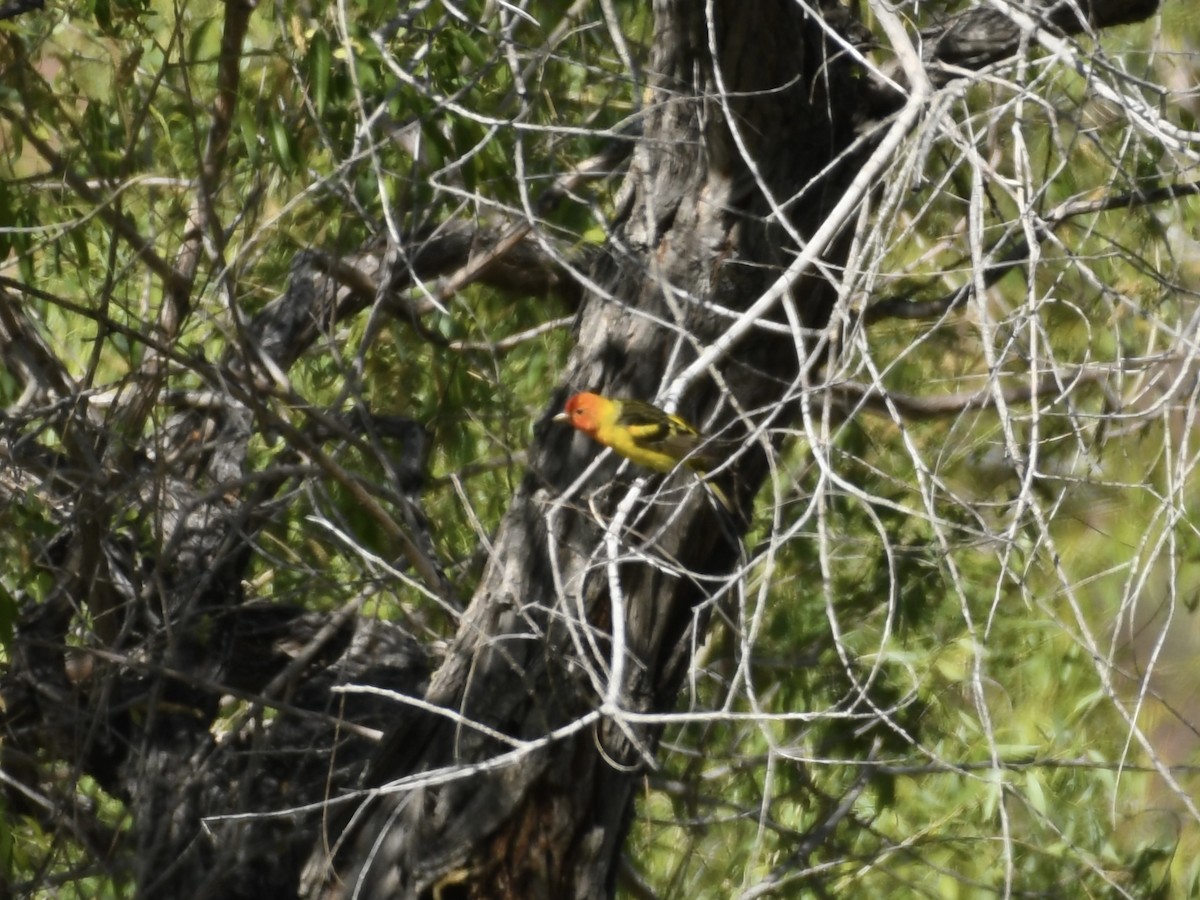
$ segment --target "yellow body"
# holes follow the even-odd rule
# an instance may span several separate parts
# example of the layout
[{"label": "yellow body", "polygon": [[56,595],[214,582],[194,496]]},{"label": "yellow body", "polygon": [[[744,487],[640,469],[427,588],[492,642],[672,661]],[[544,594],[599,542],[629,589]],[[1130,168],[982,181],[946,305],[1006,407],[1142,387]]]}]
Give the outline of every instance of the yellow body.
[{"label": "yellow body", "polygon": [[[567,402],[564,412],[555,417],[555,421],[567,422],[580,431],[638,465],[660,472],[669,472],[681,463],[701,474],[708,472],[715,464],[706,445],[708,439],[687,421],[641,401],[622,398],[609,398],[586,392],[573,395]],[[708,485],[726,509],[733,509],[724,493],[714,485]]]}]

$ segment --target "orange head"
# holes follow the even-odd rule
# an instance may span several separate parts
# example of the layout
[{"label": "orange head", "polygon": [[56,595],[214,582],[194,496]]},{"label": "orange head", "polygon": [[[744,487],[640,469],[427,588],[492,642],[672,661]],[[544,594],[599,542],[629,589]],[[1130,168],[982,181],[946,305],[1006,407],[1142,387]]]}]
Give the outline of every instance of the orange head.
[{"label": "orange head", "polygon": [[572,395],[568,400],[563,412],[554,417],[554,421],[567,422],[580,431],[590,436],[594,435],[601,426],[601,415],[605,405],[609,402],[599,395],[589,392],[583,392]]}]

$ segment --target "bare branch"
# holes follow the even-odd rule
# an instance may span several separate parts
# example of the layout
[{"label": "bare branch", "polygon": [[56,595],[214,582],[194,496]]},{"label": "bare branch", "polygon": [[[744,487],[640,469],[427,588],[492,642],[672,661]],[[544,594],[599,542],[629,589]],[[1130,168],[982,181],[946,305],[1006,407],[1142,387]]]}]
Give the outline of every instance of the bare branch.
[{"label": "bare branch", "polygon": [[828,389],[842,406],[862,409],[890,416],[895,412],[905,419],[914,420],[932,419],[960,414],[964,412],[994,409],[1000,404],[1027,404],[1048,396],[1063,396],[1078,385],[1102,383],[1114,375],[1112,368],[1098,366],[1076,368],[1048,373],[1032,384],[1004,385],[998,389],[987,387],[974,391],[932,396],[919,396],[892,391],[875,384],[840,382],[829,385]]},{"label": "bare branch", "polygon": [[[911,299],[918,291],[913,291],[880,300],[867,306],[862,315],[862,321],[868,325],[887,319],[937,319],[965,305],[973,297],[979,284],[986,288],[994,285],[1010,272],[1028,263],[1031,248],[1026,240],[1020,238],[1014,241],[1002,240],[983,253],[986,258],[998,260],[985,266],[980,280],[972,279],[955,291],[935,299],[918,301]],[[1034,226],[1034,234],[1043,240],[1061,225],[1076,217],[1120,209],[1133,209],[1200,194],[1200,181],[1182,184],[1166,185],[1117,194],[1096,199],[1068,201],[1058,206]]]},{"label": "bare branch", "polygon": [[[930,63],[946,65],[958,69],[978,70],[994,62],[1008,58],[1019,51],[1025,31],[1008,11],[1013,10],[1030,15],[1040,24],[1069,36],[1092,32],[1093,30],[1141,21],[1157,12],[1160,0],[1037,0],[1033,3],[1005,2],[991,6],[981,5],[965,10],[938,27],[924,33],[927,59]],[[938,79],[943,83],[961,76],[953,71],[943,71]]]}]

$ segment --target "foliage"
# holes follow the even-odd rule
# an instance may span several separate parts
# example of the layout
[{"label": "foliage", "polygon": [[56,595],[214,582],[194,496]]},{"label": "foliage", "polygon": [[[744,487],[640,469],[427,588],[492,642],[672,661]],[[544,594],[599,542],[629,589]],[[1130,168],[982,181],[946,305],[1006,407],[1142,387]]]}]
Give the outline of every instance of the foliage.
[{"label": "foliage", "polygon": [[[737,621],[755,625],[728,660],[706,666],[707,686],[692,706],[715,710],[711,724],[674,726],[658,795],[647,795],[633,853],[661,896],[983,896],[1015,891],[1075,896],[1186,896],[1199,879],[1190,769],[1196,747],[1187,689],[1174,676],[1192,664],[1194,624],[1190,380],[1170,396],[1139,369],[1174,351],[1190,373],[1192,352],[1165,335],[1185,333],[1195,309],[1188,259],[1177,240],[1193,203],[1141,206],[1137,195],[1191,180],[1195,166],[1186,148],[1134,127],[1116,104],[1096,100],[1097,70],[1156,72],[1189,63],[1165,49],[1150,26],[1120,32],[1090,57],[1086,80],[1060,58],[1035,52],[993,72],[985,84],[950,93],[893,163],[844,289],[851,302],[937,302],[954,295],[1023,240],[1039,246],[1031,261],[1011,268],[959,313],[913,322],[885,317],[852,336],[828,382],[888,386],[896,406],[874,413],[857,390],[816,399],[807,443],[817,457],[776,488],[782,523],[759,534],[758,558],[772,565],[767,603],[747,602]],[[1014,396],[997,412],[975,413],[964,402],[976,392],[998,405],[1004,391],[1045,377],[1053,387],[1033,404]],[[1130,105],[1138,87],[1116,75],[1110,83]],[[958,395],[962,402],[936,412],[923,400]],[[1122,194],[1132,198],[1116,210],[1087,204]],[[840,649],[813,653],[831,627]],[[1054,237],[1030,242],[1047,221]]]},{"label": "foliage", "polygon": [[[1194,508],[1196,199],[1143,198],[1194,181],[1194,95],[1153,86],[1193,75],[1200,23],[1173,0],[1155,24],[1125,29],[1058,55],[1037,46],[979,78],[942,87],[863,213],[850,268],[841,275],[845,332],[821,385],[801,398],[811,406],[757,502],[743,582],[724,599],[665,738],[661,767],[647,778],[627,853],[659,897],[800,896],[1187,895],[1200,880],[1194,774],[1196,710],[1187,685],[1200,567]],[[627,4],[611,22],[585,4],[458,2],[344,7],[281,3],[251,16],[224,157],[214,176],[204,172],[220,89],[223,4],[95,1],[25,16],[5,27],[0,102],[0,287],[14,295],[114,443],[164,433],[176,400],[215,386],[213,361],[239,359],[247,321],[282,293],[302,249],[353,257],[369,244],[403,256],[452,220],[499,228],[528,221],[557,261],[573,265],[604,239],[619,179],[596,179],[543,206],[555,178],[627,136],[640,111],[651,20],[643,5]],[[250,469],[262,477],[294,464],[280,426],[358,406],[423,422],[433,449],[424,506],[438,558],[462,598],[470,595],[503,512],[524,474],[523,455],[569,347],[570,299],[553,293],[534,299],[481,282],[450,291],[434,279],[405,290],[411,320],[376,305],[331,327],[286,374],[287,390],[262,391]],[[457,616],[397,572],[388,534],[350,489],[307,466],[287,477],[274,517],[258,538],[247,593],[328,612],[368,595],[370,612],[434,641],[452,636]],[[90,868],[85,837],[0,800],[0,881],[63,896],[119,896],[128,873]],[[44,570],[60,527],[56,500],[13,476],[0,509],[0,661],[22,603],[38,604],[51,589]],[[117,845],[125,823],[120,800],[59,769],[37,783],[50,807],[86,807]],[[396,497],[387,455],[345,440],[329,452],[384,504]],[[116,485],[111,529],[134,545],[159,539],[131,484]],[[141,424],[121,411],[152,350],[170,363],[153,413]],[[178,261],[194,230],[202,232],[197,277],[177,310],[152,260]],[[920,320],[867,312],[876,305],[943,301],[961,291],[966,299]],[[0,399],[14,421],[42,416],[9,373],[0,371]],[[47,425],[37,438],[46,454],[60,453],[67,437]],[[988,273],[1021,245],[1020,263]]]}]

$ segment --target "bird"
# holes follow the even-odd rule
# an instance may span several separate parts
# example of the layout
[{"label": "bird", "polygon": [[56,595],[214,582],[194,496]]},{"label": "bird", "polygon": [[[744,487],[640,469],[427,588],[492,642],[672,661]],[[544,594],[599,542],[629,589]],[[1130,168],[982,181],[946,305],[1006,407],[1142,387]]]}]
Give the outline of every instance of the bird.
[{"label": "bird", "polygon": [[[552,421],[568,423],[592,439],[638,465],[659,472],[670,472],[681,463],[699,475],[705,475],[719,464],[709,439],[688,421],[643,401],[627,398],[612,398],[589,392],[573,394],[567,401],[563,411],[555,416]],[[707,480],[707,485],[726,510],[732,512],[734,508],[723,490]]]}]

